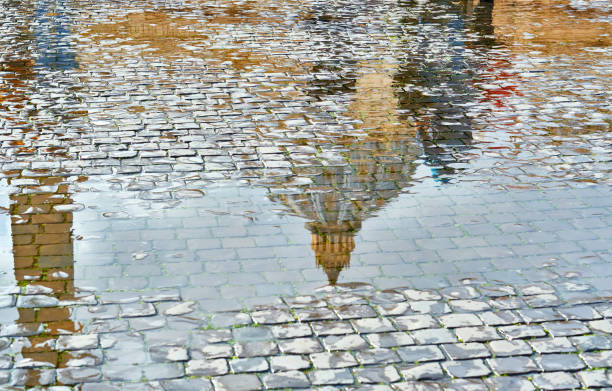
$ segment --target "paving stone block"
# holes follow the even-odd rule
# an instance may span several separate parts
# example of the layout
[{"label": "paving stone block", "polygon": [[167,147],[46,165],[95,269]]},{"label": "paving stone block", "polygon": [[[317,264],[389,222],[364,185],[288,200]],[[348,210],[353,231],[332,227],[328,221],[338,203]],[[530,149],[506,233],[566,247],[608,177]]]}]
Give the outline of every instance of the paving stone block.
[{"label": "paving stone block", "polygon": [[541,354],[554,353],[566,353],[575,352],[576,348],[572,345],[569,339],[565,337],[560,337],[556,338],[546,338],[536,339],[528,341],[529,343],[536,352]]},{"label": "paving stone block", "polygon": [[309,355],[313,363],[315,368],[320,369],[334,369],[350,367],[359,365],[350,352],[323,352],[321,353],[316,353]]},{"label": "paving stone block", "polygon": [[269,370],[268,362],[262,357],[253,357],[255,358],[236,359],[228,361],[232,372],[237,373],[261,372]]},{"label": "paving stone block", "polygon": [[590,368],[596,368],[609,367],[612,362],[612,350],[604,350],[596,352],[587,352],[579,354],[586,363]]},{"label": "paving stone block", "polygon": [[[279,372],[275,373],[267,374],[263,376],[263,383],[267,389],[283,389],[306,388],[310,386],[310,382],[304,373],[297,371],[288,371],[286,372]],[[320,380],[323,381],[325,380],[325,376],[321,376]]]},{"label": "paving stone block", "polygon": [[491,356],[491,354],[484,344],[480,343],[457,343],[455,344],[446,344],[442,345],[442,348],[451,359],[454,360],[472,359],[479,358],[486,358]]},{"label": "paving stone block", "polygon": [[76,368],[61,368],[56,370],[57,381],[60,383],[70,385],[82,383],[97,382],[101,380],[102,376],[100,369],[96,368],[84,367],[78,367]]},{"label": "paving stone block", "polygon": [[186,371],[187,375],[192,376],[217,376],[226,374],[228,371],[227,361],[224,359],[214,359],[210,360],[191,360],[187,362],[186,367]]},{"label": "paving stone block", "polygon": [[121,304],[120,309],[119,316],[123,318],[130,318],[151,316],[156,315],[157,311],[154,305],[150,303],[131,303],[129,304]]},{"label": "paving stone block", "polygon": [[266,327],[250,327],[241,327],[232,329],[232,339],[236,341],[264,341],[273,339],[273,335],[270,329]]},{"label": "paving stone block", "polygon": [[441,350],[435,345],[426,345],[424,346],[413,346],[401,347],[396,350],[402,360],[408,363],[422,362],[433,361],[437,361],[444,360],[445,357]]},{"label": "paving stone block", "polygon": [[491,309],[490,305],[484,301],[474,300],[450,300],[449,303],[451,307],[454,311],[461,312],[481,312],[486,311]]},{"label": "paving stone block", "polygon": [[564,320],[563,316],[557,311],[553,308],[539,308],[537,309],[524,309],[517,311],[526,323],[537,323],[555,321],[560,320]]},{"label": "paving stone block", "polygon": [[344,388],[347,391],[393,391],[393,390],[390,386],[386,385],[378,384],[377,385],[371,384],[365,384],[357,386]]},{"label": "paving stone block", "polygon": [[581,369],[585,367],[585,364],[579,358],[577,355],[567,354],[544,354],[546,355],[539,356],[535,358],[536,363],[541,367],[543,371],[547,372],[556,371],[572,371]]},{"label": "paving stone block", "polygon": [[535,390],[534,384],[527,379],[523,377],[515,376],[498,376],[496,377],[490,377],[485,380],[485,383],[488,384],[491,389],[495,391],[511,390],[522,391],[531,391]]},{"label": "paving stone block", "polygon": [[438,327],[441,325],[430,315],[408,315],[406,316],[400,316],[393,319],[399,329],[403,331],[409,330],[407,331],[422,329]]},{"label": "paving stone block", "polygon": [[507,310],[503,311],[495,311],[497,312],[489,311],[476,314],[483,321],[485,325],[492,326],[499,326],[516,324],[521,322],[521,318],[515,312]]},{"label": "paving stone block", "polygon": [[457,338],[454,333],[450,330],[442,328],[437,328],[435,329],[426,329],[416,330],[411,333],[417,343],[421,345],[435,344],[452,343],[457,342]]},{"label": "paving stone block", "polygon": [[393,363],[401,361],[398,355],[393,349],[375,348],[373,349],[364,350],[356,352],[357,359],[361,365],[369,365],[387,363]]},{"label": "paving stone block", "polygon": [[520,339],[534,337],[541,337],[546,336],[546,333],[542,327],[538,325],[520,325],[516,326],[507,326],[499,327],[498,330],[508,339]]},{"label": "paving stone block", "polygon": [[487,359],[488,364],[497,375],[511,375],[528,373],[535,372],[539,372],[539,368],[537,366],[529,357],[513,357],[495,358]]},{"label": "paving stone block", "polygon": [[232,339],[232,335],[231,330],[199,330],[192,333],[193,341],[194,345],[200,345],[217,343],[222,342],[226,342]]},{"label": "paving stone block", "polygon": [[414,340],[411,336],[404,332],[392,332],[390,333],[375,333],[366,335],[365,337],[371,345],[380,348],[388,348],[401,346],[412,345],[416,342]]},{"label": "paving stone block", "polygon": [[174,362],[187,361],[189,358],[189,353],[187,348],[183,346],[156,346],[149,348],[149,353],[153,361],[157,362],[176,361]]},{"label": "paving stone block", "polygon": [[566,320],[594,320],[601,319],[602,315],[597,312],[593,307],[586,305],[579,306],[569,307],[563,308],[559,308],[558,311]]},{"label": "paving stone block", "polygon": [[144,377],[148,380],[157,380],[179,378],[185,376],[185,370],[183,364],[179,363],[158,363],[143,367],[143,371]]},{"label": "paving stone block", "polygon": [[580,387],[580,384],[576,378],[570,374],[565,372],[550,372],[552,373],[537,374],[533,375],[533,383],[541,389],[546,390],[555,390],[572,389]]},{"label": "paving stone block", "polygon": [[395,331],[395,329],[389,320],[384,318],[367,318],[363,319],[356,319],[351,321],[358,333],[379,333],[386,332]]},{"label": "paving stone block", "polygon": [[309,373],[308,376],[312,385],[348,385],[354,383],[354,379],[351,373],[348,369],[331,369],[327,370],[316,370]]},{"label": "paving stone block", "polygon": [[358,382],[367,384],[378,383],[391,383],[399,381],[401,379],[399,374],[396,369],[392,366],[383,366],[381,367],[373,367],[357,368],[353,370]]},{"label": "paving stone block", "polygon": [[533,295],[550,294],[556,293],[553,287],[547,284],[543,283],[538,284],[532,284],[521,286],[519,289],[520,293],[525,296]]},{"label": "paving stone block", "polygon": [[612,334],[612,319],[606,319],[602,320],[598,320],[589,322],[588,325],[591,329],[597,332],[600,332],[608,334]]},{"label": "paving stone block", "polygon": [[236,326],[242,326],[252,324],[252,320],[249,315],[241,312],[227,312],[225,313],[217,313],[212,316],[210,321],[210,325],[214,327],[221,328]]},{"label": "paving stone block", "polygon": [[[162,387],[166,391],[187,391],[191,390],[212,391],[213,389],[211,382],[207,379],[173,379],[171,380],[165,380],[160,382]],[[118,387],[117,390],[121,390]],[[91,391],[96,391],[92,389]]]},{"label": "paving stone block", "polygon": [[581,382],[585,387],[612,387],[612,376],[609,371],[602,369],[597,370],[587,371],[581,371],[576,373],[576,375]]},{"label": "paving stone block", "polygon": [[571,342],[578,350],[586,352],[596,350],[612,350],[612,341],[609,337],[600,335],[589,335],[585,336],[569,337]]},{"label": "paving stone block", "polygon": [[443,298],[437,293],[435,291],[425,290],[406,289],[401,291],[403,295],[405,295],[408,300],[413,301],[437,301]]},{"label": "paving stone block", "polygon": [[441,289],[440,292],[445,298],[453,300],[454,299],[472,299],[480,297],[480,293],[472,286],[457,286],[455,287],[450,287]]},{"label": "paving stone block", "polygon": [[94,349],[98,347],[99,343],[99,339],[97,334],[91,334],[87,335],[63,336],[59,337],[56,343],[56,349],[61,350],[75,350]]},{"label": "paving stone block", "polygon": [[271,330],[275,338],[283,339],[288,338],[308,337],[308,336],[312,335],[312,331],[308,324],[294,323],[289,324],[274,326],[271,329]]},{"label": "paving stone block", "polygon": [[276,343],[272,341],[252,341],[248,342],[240,342],[235,344],[234,347],[237,357],[247,357],[270,356],[280,353]]},{"label": "paving stone block", "polygon": [[274,356],[270,357],[270,368],[272,372],[295,371],[293,370],[309,369],[311,365],[310,361],[301,356],[297,355],[285,355],[281,356]]},{"label": "paving stone block", "polygon": [[[413,365],[402,369],[401,372],[402,376],[407,380],[416,380],[420,381],[425,380],[434,380],[443,378],[444,374],[440,364],[436,362],[437,363],[428,363]],[[417,386],[413,383],[403,385],[395,389],[419,389],[417,388],[406,388],[412,386]],[[441,389],[440,387],[435,389]]]},{"label": "paving stone block", "polygon": [[540,294],[542,295],[526,296],[524,298],[525,302],[530,306],[534,308],[547,307],[552,307],[557,306],[563,304],[563,302],[557,295],[551,294]]},{"label": "paving stone block", "polygon": [[312,309],[303,308],[295,310],[295,314],[300,322],[306,322],[326,320],[334,320],[338,319],[336,313],[330,309],[326,308],[316,308]]},{"label": "paving stone block", "polygon": [[518,309],[526,307],[525,302],[520,298],[516,296],[508,296],[506,297],[499,297],[492,299],[488,301],[489,305],[493,308],[503,310],[507,310]]},{"label": "paving stone block", "polygon": [[572,336],[586,334],[590,333],[589,329],[586,325],[579,321],[567,321],[563,322],[546,322],[541,325],[554,337]]},{"label": "paving stone block", "polygon": [[397,391],[437,391],[442,390],[442,386],[439,382],[429,381],[410,381],[406,382],[396,383],[392,385],[393,389]]},{"label": "paving stone block", "polygon": [[354,319],[369,318],[373,318],[377,316],[376,312],[368,305],[350,305],[348,306],[342,306],[335,308],[336,313],[340,319]]},{"label": "paving stone block", "polygon": [[501,338],[497,331],[494,327],[484,326],[476,326],[474,327],[462,327],[454,329],[457,336],[462,342],[482,342],[496,340]]},{"label": "paving stone block", "polygon": [[279,340],[278,345],[281,351],[285,354],[306,354],[322,352],[324,350],[320,343],[318,339],[314,338],[296,338],[292,339]]},{"label": "paving stone block", "polygon": [[450,307],[443,301],[411,301],[409,303],[412,310],[417,313],[422,314],[430,314],[437,315],[441,314],[450,313],[451,311]]},{"label": "paving stone block", "polygon": [[448,314],[439,316],[438,318],[445,327],[450,328],[463,327],[474,326],[478,326],[483,324],[481,320],[477,316],[473,314]]},{"label": "paving stone block", "polygon": [[395,316],[402,315],[407,313],[411,313],[412,311],[408,303],[402,302],[404,303],[390,303],[378,304],[374,305],[375,310],[379,313],[384,316]]},{"label": "paving stone block", "polygon": [[461,378],[480,377],[488,375],[491,371],[483,361],[478,359],[473,360],[446,361],[442,363],[442,366],[449,375],[454,378]]},{"label": "paving stone block", "polygon": [[251,316],[255,323],[264,324],[278,324],[290,322],[294,320],[293,316],[288,311],[284,310],[263,310],[261,311],[252,312]]},{"label": "paving stone block", "polygon": [[336,350],[363,350],[369,348],[369,344],[360,336],[355,334],[340,336],[329,336],[323,338],[323,343],[326,349],[331,351]]},{"label": "paving stone block", "polygon": [[224,343],[215,343],[217,344],[212,344],[200,346],[194,346],[191,351],[191,355],[196,359],[205,359],[224,358],[228,358],[234,356],[234,349],[231,345]]},{"label": "paving stone block", "polygon": [[262,385],[259,379],[256,375],[241,374],[237,375],[228,375],[215,377],[211,380],[216,390],[223,391],[256,391],[262,389]]},{"label": "paving stone block", "polygon": [[521,340],[512,340],[508,341],[504,340],[497,341],[492,341],[489,343],[489,347],[495,356],[502,357],[514,356],[525,355],[531,355],[533,352],[529,345],[525,341]]},{"label": "paving stone block", "polygon": [[488,390],[488,388],[481,379],[474,379],[458,378],[449,381],[443,382],[442,385],[445,390],[459,391],[460,390],[479,391],[483,391]]},{"label": "paving stone block", "polygon": [[310,325],[317,336],[339,335],[356,333],[349,321],[323,321],[321,322],[311,322]]},{"label": "paving stone block", "polygon": [[489,285],[484,285],[477,288],[484,295],[490,297],[498,297],[513,296],[517,294],[513,286],[507,285],[496,285],[493,284]]}]

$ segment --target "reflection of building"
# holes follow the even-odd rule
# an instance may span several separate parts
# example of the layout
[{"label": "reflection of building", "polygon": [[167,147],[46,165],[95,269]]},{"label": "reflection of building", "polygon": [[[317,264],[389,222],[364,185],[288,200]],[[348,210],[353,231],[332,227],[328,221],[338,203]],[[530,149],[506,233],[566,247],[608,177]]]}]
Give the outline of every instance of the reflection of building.
[{"label": "reflection of building", "polygon": [[[31,386],[46,384],[48,373],[44,368],[55,368],[65,363],[72,358],[72,354],[60,354],[55,345],[58,336],[79,331],[79,327],[70,318],[71,314],[70,309],[59,305],[62,301],[74,301],[74,260],[71,233],[72,223],[71,200],[68,194],[68,185],[59,177],[21,177],[9,178],[9,183],[19,182],[18,191],[10,196],[12,204],[10,209],[13,246],[15,279],[23,291],[17,306],[19,316],[16,323],[28,337],[29,343],[24,345],[21,352],[22,362],[26,363],[25,384]],[[29,182],[38,185],[28,187]]]},{"label": "reflection of building", "polygon": [[521,51],[531,51],[536,50],[545,54],[561,55],[566,54],[582,54],[583,48],[588,47],[608,47],[612,45],[611,26],[608,17],[602,8],[591,8],[582,3],[576,2],[574,7],[571,0],[495,0],[492,19],[496,39],[509,45],[512,50]]},{"label": "reflection of building", "polygon": [[[311,243],[316,259],[316,264],[324,269],[332,286],[337,282],[340,271],[350,263],[350,255],[355,246],[354,237],[364,221],[412,184],[417,159],[431,168],[431,177],[444,184],[456,173],[452,163],[467,161],[466,154],[472,146],[471,121],[465,104],[477,102],[478,92],[466,81],[479,60],[467,52],[476,46],[491,45],[491,37],[481,38],[491,31],[481,31],[490,19],[491,3],[486,1],[480,8],[467,10],[455,6],[447,11],[453,16],[442,18],[429,10],[445,8],[416,3],[406,5],[407,13],[402,22],[409,25],[405,39],[411,41],[405,54],[388,62],[380,60],[389,54],[378,53],[375,60],[360,60],[353,57],[357,43],[352,42],[342,33],[327,42],[326,51],[337,54],[333,60],[313,64],[313,71],[344,76],[313,80],[307,91],[311,96],[336,102],[348,101],[345,115],[363,135],[339,137],[330,145],[320,144],[321,150],[330,151],[339,159],[325,162],[318,172],[305,175],[312,183],[293,192],[288,189],[278,190],[271,186],[273,200],[281,202],[294,214],[308,219],[307,228],[311,233]],[[359,26],[345,19],[352,17],[350,12],[336,13],[331,6],[324,6],[310,14],[305,27],[322,36],[336,29],[354,28],[356,34],[360,34]],[[470,41],[467,36],[471,30],[478,30],[481,39]],[[345,23],[334,25],[334,18],[338,13]],[[448,34],[431,40],[432,33]],[[436,57],[426,61],[433,52]]]},{"label": "reflection of building", "polygon": [[308,176],[312,184],[300,188],[296,193],[273,195],[272,199],[280,202],[287,206],[290,212],[309,220],[305,227],[311,232],[311,245],[316,257],[316,264],[325,270],[330,284],[334,285],[337,281],[341,270],[350,265],[350,256],[355,246],[354,237],[361,228],[362,222],[411,185],[414,163],[419,153],[417,146],[414,142],[415,130],[405,123],[400,123],[390,75],[394,70],[393,66],[377,63],[361,63],[362,75],[355,81],[355,92],[347,114],[358,122],[358,126],[366,134],[361,137],[343,137],[334,147],[339,149],[344,157]]}]

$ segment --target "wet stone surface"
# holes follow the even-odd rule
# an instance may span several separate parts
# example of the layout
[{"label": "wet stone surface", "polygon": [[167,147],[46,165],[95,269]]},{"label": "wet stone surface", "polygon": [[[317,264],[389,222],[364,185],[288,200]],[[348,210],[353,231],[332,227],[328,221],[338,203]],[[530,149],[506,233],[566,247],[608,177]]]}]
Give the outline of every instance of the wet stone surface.
[{"label": "wet stone surface", "polygon": [[[517,387],[521,389],[563,389],[581,387],[597,388],[609,386],[612,357],[612,333],[591,326],[591,322],[574,320],[571,324],[572,336],[566,337],[542,336],[534,339],[527,334],[503,333],[510,326],[490,326],[496,333],[487,334],[489,339],[478,342],[456,343],[420,339],[420,332],[430,333],[435,330],[451,333],[456,330],[444,328],[443,324],[448,314],[430,315],[437,328],[402,331],[395,323],[397,316],[385,315],[365,319],[370,323],[375,318],[379,324],[391,324],[394,331],[387,330],[362,332],[355,329],[339,335],[317,335],[311,333],[309,337],[276,336],[267,326],[207,329],[197,326],[144,330],[111,331],[100,334],[84,334],[76,329],[71,335],[47,336],[42,330],[30,337],[12,336],[2,339],[0,369],[5,383],[20,388],[28,384],[77,386],[98,384],[101,389],[144,387],[143,379],[154,384],[162,382],[172,389],[187,389],[200,380],[206,389],[216,390],[306,388],[322,386],[347,387],[355,384],[375,386],[385,384],[401,389],[412,382],[420,387],[483,387],[482,378],[493,387]],[[319,309],[332,309],[337,296],[360,288],[336,287],[336,291],[321,295],[317,304]],[[274,325],[275,330],[301,330],[296,335],[305,335],[318,321],[300,323],[296,318],[289,322]],[[378,291],[361,292],[362,306],[374,306]],[[515,328],[550,327],[546,322],[528,324],[524,321],[511,326]],[[554,310],[572,312],[579,306],[566,303]],[[247,319],[259,315],[260,310],[255,308],[241,312]],[[160,315],[169,326],[173,315]],[[385,342],[385,347],[377,347],[366,341]],[[482,295],[471,300],[488,300],[487,296]],[[56,309],[74,309],[80,307],[72,305]],[[478,285],[471,285],[477,294],[481,294]],[[287,297],[286,303],[295,299]]]},{"label": "wet stone surface", "polygon": [[4,1],[0,5],[0,333],[0,388],[16,389],[85,390],[246,390],[300,388],[379,390],[450,389],[554,389],[611,387],[612,338],[611,171],[612,67],[610,3],[599,0],[545,0],[477,2],[472,0],[376,1],[264,0],[71,2]]}]

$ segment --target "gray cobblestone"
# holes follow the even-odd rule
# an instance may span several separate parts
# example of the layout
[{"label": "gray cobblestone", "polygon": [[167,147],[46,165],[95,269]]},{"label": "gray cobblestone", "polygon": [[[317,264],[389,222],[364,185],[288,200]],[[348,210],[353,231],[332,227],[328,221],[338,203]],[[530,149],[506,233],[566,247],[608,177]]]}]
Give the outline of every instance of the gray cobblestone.
[{"label": "gray cobblestone", "polygon": [[[425,380],[434,380],[439,379],[444,377],[443,371],[439,363],[427,363],[423,364],[419,364],[408,367],[400,371],[403,377],[408,380],[416,380],[420,381]],[[402,384],[404,385],[397,384],[398,389],[417,389],[418,385],[413,383],[408,384]],[[426,388],[428,386],[422,385]],[[430,386],[435,387],[434,384]],[[435,389],[441,389],[440,387]]]},{"label": "gray cobblestone", "polygon": [[510,375],[528,373],[534,372],[538,372],[539,370],[535,363],[531,359],[527,357],[507,357],[503,358],[492,358],[487,360],[488,364],[496,374],[501,375]]},{"label": "gray cobblestone", "polygon": [[533,375],[533,381],[536,386],[542,389],[547,390],[553,390],[572,389],[576,388],[580,386],[580,384],[576,378],[570,374],[565,372],[551,372],[553,373],[537,374]]},{"label": "gray cobblestone", "polygon": [[324,352],[320,353],[316,353],[309,355],[313,363],[315,368],[320,369],[333,369],[344,368],[348,367],[357,366],[358,364],[354,357],[348,352]]}]

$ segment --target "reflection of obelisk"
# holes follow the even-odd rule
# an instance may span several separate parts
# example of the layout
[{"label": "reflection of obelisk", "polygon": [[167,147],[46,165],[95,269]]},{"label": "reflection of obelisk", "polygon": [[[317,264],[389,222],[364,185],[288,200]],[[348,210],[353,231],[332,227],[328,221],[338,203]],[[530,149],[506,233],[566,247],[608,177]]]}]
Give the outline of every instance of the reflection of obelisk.
[{"label": "reflection of obelisk", "polygon": [[[45,367],[58,367],[68,356],[61,360],[55,342],[59,335],[72,333],[78,331],[78,327],[70,318],[70,308],[59,306],[61,300],[74,300],[74,266],[73,247],[71,235],[72,223],[71,200],[68,194],[68,186],[58,177],[21,177],[9,178],[9,183],[18,184],[16,193],[11,195],[11,222],[13,245],[15,279],[23,291],[18,304],[19,317],[17,321],[19,326],[28,337],[30,342],[22,348],[21,354],[24,361],[32,363],[25,365],[25,385],[31,386],[48,384],[50,373]],[[36,336],[44,332],[44,336]]]}]

